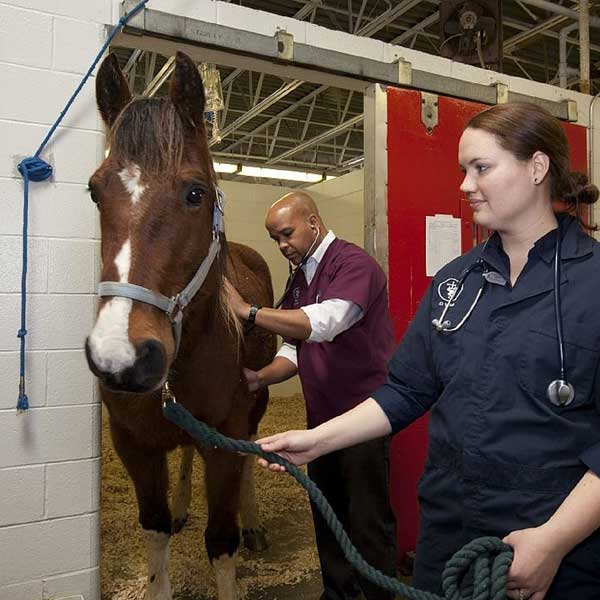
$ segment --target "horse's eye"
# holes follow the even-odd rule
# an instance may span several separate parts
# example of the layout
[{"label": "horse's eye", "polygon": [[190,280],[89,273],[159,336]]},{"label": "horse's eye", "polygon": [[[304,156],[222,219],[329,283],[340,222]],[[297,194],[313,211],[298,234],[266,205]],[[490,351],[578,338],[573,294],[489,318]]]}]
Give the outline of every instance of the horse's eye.
[{"label": "horse's eye", "polygon": [[187,191],[186,196],[186,201],[192,205],[196,205],[200,204],[206,192],[204,188],[196,185],[192,185]]},{"label": "horse's eye", "polygon": [[94,189],[88,187],[88,191],[90,198],[94,204],[99,207],[99,199]]}]

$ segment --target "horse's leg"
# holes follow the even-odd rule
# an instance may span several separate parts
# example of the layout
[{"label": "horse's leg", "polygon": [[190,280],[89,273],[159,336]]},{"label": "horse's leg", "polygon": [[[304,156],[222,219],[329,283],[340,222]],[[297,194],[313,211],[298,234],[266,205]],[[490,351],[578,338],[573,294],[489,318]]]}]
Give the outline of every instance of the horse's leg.
[{"label": "horse's leg", "polygon": [[[219,600],[235,600],[237,597],[235,561],[240,539],[237,518],[241,480],[243,457],[217,449],[212,449],[204,452],[206,480],[206,490],[208,505],[208,521],[205,533],[205,543],[209,559],[214,568]],[[232,433],[223,432],[234,437]]]},{"label": "horse's leg", "polygon": [[147,550],[148,578],[145,600],[173,600],[168,573],[169,543],[171,528],[171,516],[168,505],[167,493],[168,487],[168,475],[165,450],[139,445],[127,431],[119,426],[111,420],[111,434],[115,449],[134,483],[139,509],[139,521],[142,527]]},{"label": "horse's leg", "polygon": [[[244,459],[242,476],[240,506],[240,514],[244,547],[252,551],[264,551],[268,546],[264,528],[261,524],[256,499],[254,477],[255,473],[254,464],[255,460],[253,456],[248,456]],[[251,439],[255,441],[259,421],[264,414],[268,402],[269,394],[268,389],[263,389],[256,393],[254,406],[250,416],[250,425]]]},{"label": "horse's leg", "polygon": [[192,445],[181,447],[181,459],[179,475],[177,483],[172,500],[172,515],[173,519],[172,532],[177,533],[182,529],[187,520],[191,497],[191,490],[193,463],[194,455],[197,449]]}]

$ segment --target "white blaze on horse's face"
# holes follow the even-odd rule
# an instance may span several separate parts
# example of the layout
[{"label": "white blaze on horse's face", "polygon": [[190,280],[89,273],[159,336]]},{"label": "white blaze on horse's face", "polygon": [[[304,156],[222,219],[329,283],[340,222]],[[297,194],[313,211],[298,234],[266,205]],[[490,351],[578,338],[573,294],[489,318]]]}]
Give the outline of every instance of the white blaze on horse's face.
[{"label": "white blaze on horse's face", "polygon": [[[136,351],[129,339],[129,317],[132,307],[132,300],[127,298],[113,297],[100,310],[95,326],[89,338],[89,346],[92,359],[97,368],[104,372],[116,375],[134,364],[136,357]],[[114,261],[119,275],[119,282],[128,282],[129,272],[131,264],[131,243],[128,238],[118,253]]]},{"label": "white blaze on horse's face", "polygon": [[136,164],[132,164],[120,171],[119,176],[125,187],[130,194],[132,203],[134,205],[140,200],[141,196],[145,190],[145,186],[141,184],[141,170]]}]

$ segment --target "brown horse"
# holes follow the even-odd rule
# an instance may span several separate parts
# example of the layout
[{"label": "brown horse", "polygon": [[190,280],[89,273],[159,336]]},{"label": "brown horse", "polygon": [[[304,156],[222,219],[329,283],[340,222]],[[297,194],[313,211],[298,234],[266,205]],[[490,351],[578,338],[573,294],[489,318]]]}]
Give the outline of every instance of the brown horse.
[{"label": "brown horse", "polygon": [[[102,279],[97,320],[85,346],[90,368],[99,379],[102,398],[108,410],[113,444],[134,483],[148,554],[147,600],[172,600],[168,571],[168,539],[186,518],[189,489],[182,488],[176,493],[172,512],[169,507],[166,452],[180,446],[191,446],[192,440],[161,415],[161,391],[166,383],[186,409],[230,437],[248,439],[256,433],[269,393],[250,394],[241,365],[257,369],[271,362],[275,348],[274,336],[256,328],[242,340],[240,327],[228,309],[223,292],[223,279],[226,274],[249,302],[272,306],[273,296],[270,275],[264,260],[250,248],[226,242],[220,224],[221,199],[209,152],[203,116],[204,90],[196,65],[185,55],[178,52],[168,97],[157,99],[133,99],[114,55],[106,58],[98,72],[96,84],[97,104],[109,131],[110,153],[89,181],[91,197],[100,209],[102,241]],[[199,449],[205,461],[208,521],[204,537],[208,556],[215,569],[219,600],[236,597],[234,558],[239,544],[238,512],[241,516],[245,542],[258,549],[265,546],[254,502],[250,459],[218,450]],[[184,457],[182,477],[189,486],[190,453]]]}]

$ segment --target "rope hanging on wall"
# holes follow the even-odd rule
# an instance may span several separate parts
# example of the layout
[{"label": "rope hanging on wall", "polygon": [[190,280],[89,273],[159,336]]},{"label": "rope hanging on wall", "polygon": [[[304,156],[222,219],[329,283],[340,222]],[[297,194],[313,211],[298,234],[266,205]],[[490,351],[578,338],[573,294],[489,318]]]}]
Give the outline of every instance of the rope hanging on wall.
[{"label": "rope hanging on wall", "polygon": [[142,0],[120,19],[112,30],[86,73],[33,156],[25,158],[18,164],[17,168],[23,179],[24,193],[23,210],[22,246],[21,301],[20,326],[16,335],[20,340],[20,356],[19,387],[17,409],[20,413],[29,409],[29,400],[26,393],[25,376],[25,354],[27,330],[26,325],[26,305],[28,254],[29,181],[43,181],[49,178],[53,172],[52,166],[43,160],[40,155],[66,114],[115,36],[126,24],[130,19],[143,9],[149,0]]}]

